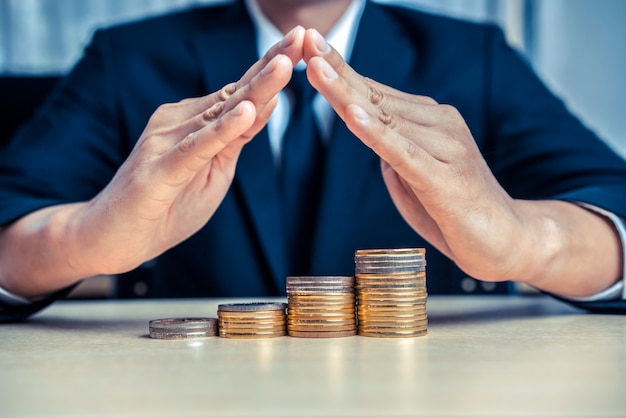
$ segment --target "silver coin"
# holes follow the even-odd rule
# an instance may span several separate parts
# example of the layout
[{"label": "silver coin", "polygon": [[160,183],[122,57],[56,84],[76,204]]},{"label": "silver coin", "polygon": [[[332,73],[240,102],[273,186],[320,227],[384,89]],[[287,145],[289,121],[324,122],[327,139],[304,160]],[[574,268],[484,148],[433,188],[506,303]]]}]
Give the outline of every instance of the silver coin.
[{"label": "silver coin", "polygon": [[278,302],[252,302],[250,303],[240,303],[222,304],[218,305],[218,311],[231,312],[246,312],[269,311],[277,311],[284,310],[288,307],[286,303]]},{"label": "silver coin", "polygon": [[160,339],[167,339],[171,340],[200,338],[209,337],[217,335],[218,327],[218,320],[215,318],[169,318],[165,319],[158,319],[149,321],[149,334],[151,338]]}]

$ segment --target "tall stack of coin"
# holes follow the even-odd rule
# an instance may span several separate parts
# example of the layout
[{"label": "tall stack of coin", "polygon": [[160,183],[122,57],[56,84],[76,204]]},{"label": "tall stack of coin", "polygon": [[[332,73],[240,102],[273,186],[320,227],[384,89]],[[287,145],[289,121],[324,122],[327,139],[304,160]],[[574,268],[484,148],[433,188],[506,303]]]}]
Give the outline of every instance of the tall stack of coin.
[{"label": "tall stack of coin", "polygon": [[286,336],[286,314],[285,310],[288,305],[284,303],[264,302],[257,302],[255,303],[242,303],[224,304],[218,305],[219,335],[222,337],[247,339],[268,338]]},{"label": "tall stack of coin", "polygon": [[288,311],[287,320],[288,334],[293,337],[324,338],[343,337],[356,335],[357,331],[355,308],[355,295],[354,291],[355,279],[351,276],[292,276],[287,278]]},{"label": "tall stack of coin", "polygon": [[358,330],[359,335],[374,337],[415,337],[425,335],[427,331],[427,320],[426,303],[427,299],[426,280],[426,269],[425,249],[421,248],[399,249],[358,250],[355,254]]}]

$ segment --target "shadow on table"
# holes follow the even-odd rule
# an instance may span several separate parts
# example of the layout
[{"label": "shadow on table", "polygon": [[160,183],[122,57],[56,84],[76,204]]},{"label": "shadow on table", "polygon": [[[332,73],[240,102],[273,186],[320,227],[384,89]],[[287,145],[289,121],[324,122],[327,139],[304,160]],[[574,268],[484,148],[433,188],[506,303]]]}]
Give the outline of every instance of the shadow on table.
[{"label": "shadow on table", "polygon": [[63,331],[108,331],[138,329],[145,331],[148,327],[147,321],[137,319],[85,318],[73,318],[49,316],[43,317],[33,317],[20,324],[21,327],[26,327],[34,330],[39,329]]},{"label": "shadow on table", "polygon": [[493,323],[503,321],[509,321],[513,319],[527,319],[541,317],[550,317],[581,314],[583,311],[547,297],[534,296],[520,299],[512,296],[510,305],[505,303],[490,304],[489,299],[485,298],[484,306],[480,306],[475,303],[466,306],[461,299],[457,306],[453,306],[448,309],[439,309],[428,310],[428,319],[429,325],[452,325],[456,324],[463,325],[473,323]]}]

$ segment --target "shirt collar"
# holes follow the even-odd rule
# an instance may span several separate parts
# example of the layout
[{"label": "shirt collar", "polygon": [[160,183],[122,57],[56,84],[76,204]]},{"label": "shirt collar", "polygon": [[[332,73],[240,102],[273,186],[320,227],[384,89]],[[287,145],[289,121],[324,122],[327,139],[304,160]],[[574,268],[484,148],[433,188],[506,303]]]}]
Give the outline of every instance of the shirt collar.
[{"label": "shirt collar", "polygon": [[[353,0],[344,14],[339,20],[326,37],[327,41],[348,61],[351,54],[358,25],[361,16],[366,2],[366,0]],[[263,13],[258,5],[256,0],[245,0],[245,3],[255,27],[257,35],[257,51],[259,58],[272,46],[283,38],[283,35]],[[296,69],[305,69],[305,65],[302,61],[297,64]]]}]

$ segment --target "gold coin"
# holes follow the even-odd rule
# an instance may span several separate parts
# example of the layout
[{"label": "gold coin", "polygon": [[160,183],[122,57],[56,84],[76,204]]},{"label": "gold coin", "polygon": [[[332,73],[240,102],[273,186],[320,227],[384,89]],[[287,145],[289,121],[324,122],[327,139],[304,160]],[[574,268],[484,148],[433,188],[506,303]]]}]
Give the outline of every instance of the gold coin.
[{"label": "gold coin", "polygon": [[354,291],[350,293],[341,294],[321,295],[293,295],[289,296],[288,301],[311,302],[315,302],[320,301],[328,303],[331,302],[342,302],[351,301],[355,299]]},{"label": "gold coin", "polygon": [[333,289],[323,288],[314,289],[306,288],[287,290],[288,297],[293,296],[339,296],[344,294],[349,295],[354,293],[354,287],[349,288],[341,288]]},{"label": "gold coin", "polygon": [[224,338],[237,339],[253,339],[274,338],[281,337],[287,335],[287,331],[279,333],[261,334],[256,333],[252,334],[244,334],[224,333],[220,333],[220,337]]},{"label": "gold coin", "polygon": [[269,321],[280,321],[287,317],[285,312],[281,315],[271,316],[232,316],[222,315],[218,312],[218,320],[237,322],[241,322],[250,321],[255,322],[260,321],[258,322]]},{"label": "gold coin", "polygon": [[303,318],[291,318],[287,320],[287,324],[305,324],[318,323],[335,324],[339,324],[356,323],[356,316],[352,316],[350,317],[344,317],[328,318],[322,317],[301,319]]},{"label": "gold coin", "polygon": [[383,267],[382,266],[372,267],[368,267],[360,266],[356,268],[356,276],[362,277],[364,275],[383,275],[387,276],[404,275],[408,275],[422,273],[426,272],[425,266],[404,266],[400,267],[391,265]]},{"label": "gold coin", "polygon": [[387,289],[395,291],[402,290],[411,290],[427,292],[427,287],[425,283],[411,282],[407,282],[403,283],[395,281],[394,282],[390,282],[386,283],[375,282],[369,283],[362,283],[355,287],[355,291],[370,290]]},{"label": "gold coin", "polygon": [[367,337],[390,338],[403,338],[418,337],[427,335],[427,329],[413,332],[371,332],[358,330],[358,335]]},{"label": "gold coin", "polygon": [[428,328],[428,324],[423,325],[419,326],[409,327],[379,327],[363,326],[359,324],[358,329],[359,333],[364,332],[392,333],[407,333],[422,332]]},{"label": "gold coin", "polygon": [[309,338],[339,338],[353,336],[357,335],[357,330],[341,331],[300,331],[292,330],[288,332],[288,335],[292,337]]},{"label": "gold coin", "polygon": [[340,299],[336,299],[326,300],[323,298],[314,299],[290,298],[289,302],[288,307],[299,306],[317,306],[315,305],[324,306],[351,306],[355,304],[356,298],[356,294],[351,294],[350,297]]},{"label": "gold coin", "polygon": [[309,311],[321,311],[333,313],[343,313],[347,312],[354,311],[355,307],[354,303],[347,305],[335,305],[329,304],[325,305],[315,304],[289,304],[288,312],[300,312],[305,313]]},{"label": "gold coin", "polygon": [[356,330],[357,328],[356,324],[350,325],[328,325],[318,324],[316,325],[305,326],[293,325],[289,325],[287,328],[289,334],[293,331],[310,332],[326,332],[347,331]]},{"label": "gold coin", "polygon": [[320,317],[333,318],[350,317],[355,315],[355,310],[353,309],[351,310],[336,311],[328,310],[307,310],[309,311],[294,310],[290,311],[287,316],[288,318],[292,318],[299,317],[297,318]]},{"label": "gold coin", "polygon": [[357,299],[360,300],[364,298],[371,298],[383,296],[384,297],[395,298],[410,297],[427,298],[428,294],[426,291],[406,290],[399,291],[383,289],[376,289],[374,290],[360,290],[357,294]]},{"label": "gold coin", "polygon": [[230,329],[243,328],[255,328],[259,329],[272,328],[278,328],[285,325],[287,321],[281,321],[279,322],[240,322],[242,323],[234,322],[220,322],[219,324],[220,328]]},{"label": "gold coin", "polygon": [[419,327],[426,326],[428,322],[427,318],[406,320],[390,320],[380,321],[374,318],[369,318],[367,319],[359,319],[359,327],[364,328],[404,328]]},{"label": "gold coin", "polygon": [[385,316],[408,315],[423,315],[427,314],[427,310],[418,308],[409,309],[403,308],[405,309],[396,309],[374,310],[358,310],[357,313],[358,318],[371,317]]},{"label": "gold coin", "polygon": [[365,312],[359,315],[359,319],[367,319],[380,321],[391,320],[399,320],[422,319],[427,319],[427,314],[425,310],[424,311],[398,312],[390,312],[386,311],[380,312]]},{"label": "gold coin", "polygon": [[307,318],[303,319],[297,317],[288,319],[286,324],[300,323],[304,324],[313,323],[326,323],[330,324],[337,323],[356,323],[356,316],[352,316],[350,317],[345,317],[325,318],[327,317]]},{"label": "gold coin", "polygon": [[282,311],[273,311],[253,313],[238,313],[224,312],[218,311],[218,318],[223,319],[221,318],[232,320],[270,320],[278,319],[285,316],[287,314]]},{"label": "gold coin", "polygon": [[373,307],[393,307],[395,306],[401,308],[415,306],[426,305],[426,299],[417,298],[395,299],[391,298],[385,299],[379,299],[365,298],[360,300],[358,306]]},{"label": "gold coin", "polygon": [[287,316],[287,320],[297,320],[320,319],[326,319],[330,320],[335,319],[341,319],[352,318],[356,317],[356,312],[348,312],[340,314],[327,314],[323,312],[302,314],[297,312],[295,312]]}]

